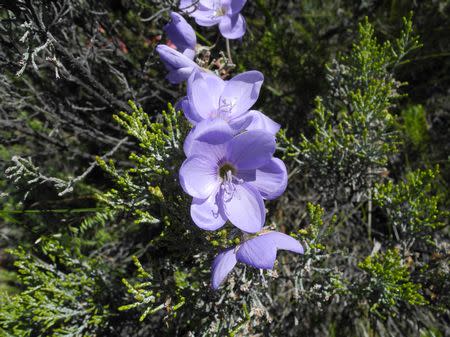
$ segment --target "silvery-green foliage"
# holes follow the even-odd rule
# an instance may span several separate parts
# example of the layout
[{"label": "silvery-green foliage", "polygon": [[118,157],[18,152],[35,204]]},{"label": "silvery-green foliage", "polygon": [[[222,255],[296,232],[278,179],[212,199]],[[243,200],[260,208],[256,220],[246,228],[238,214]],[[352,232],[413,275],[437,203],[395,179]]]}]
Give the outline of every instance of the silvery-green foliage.
[{"label": "silvery-green foliage", "polygon": [[397,64],[402,61],[407,53],[419,47],[419,43],[413,33],[411,20],[404,19],[404,28],[400,37],[393,42],[379,43],[374,35],[374,29],[367,21],[359,25],[359,41],[353,45],[352,51],[348,54],[342,55],[328,66],[328,79],[332,93],[324,99],[318,98],[313,118],[310,123],[314,133],[312,138],[303,137],[302,142],[290,148],[287,155],[295,157],[301,171],[307,173],[316,190],[322,193],[327,198],[344,200],[362,192],[385,171],[389,157],[396,152],[398,139],[394,125],[395,118],[392,114],[395,102],[400,96],[398,91],[401,84],[392,76]]}]

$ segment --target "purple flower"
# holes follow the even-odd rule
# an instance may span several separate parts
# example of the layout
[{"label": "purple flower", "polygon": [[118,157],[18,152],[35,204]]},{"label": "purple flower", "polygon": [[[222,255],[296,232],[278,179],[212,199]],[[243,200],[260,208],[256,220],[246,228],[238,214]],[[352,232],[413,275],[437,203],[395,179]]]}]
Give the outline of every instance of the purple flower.
[{"label": "purple flower", "polygon": [[269,133],[261,130],[246,131],[234,137],[223,121],[219,120],[211,123],[208,132],[204,132],[191,147],[189,155],[180,168],[180,182],[185,192],[193,197],[191,208],[191,216],[195,224],[202,229],[215,230],[223,226],[227,220],[240,229],[246,232],[253,233],[258,232],[262,227],[265,221],[265,209],[263,199],[274,199],[283,193],[287,184],[287,174],[285,165],[281,160],[272,157],[275,150],[275,137]]},{"label": "purple flower", "polygon": [[188,79],[192,73],[196,70],[202,69],[193,61],[190,58],[183,54],[166,45],[158,45],[155,50],[159,53],[160,57],[169,73],[166,78],[173,84],[176,84]]},{"label": "purple flower", "polygon": [[181,105],[186,117],[191,123],[195,125],[206,119],[211,119],[220,118],[229,123],[232,127],[236,124],[238,128],[245,116],[258,98],[259,94],[264,78],[262,74],[258,71],[250,71],[239,74],[228,81],[221,80],[221,78],[210,73],[200,72],[197,71],[190,76],[187,85],[187,96]]},{"label": "purple flower", "polygon": [[179,8],[184,12],[195,18],[197,24],[208,27],[218,24],[221,34],[228,39],[237,39],[243,36],[246,30],[246,23],[244,18],[240,13],[247,0],[181,0]]},{"label": "purple flower", "polygon": [[212,285],[213,289],[217,289],[234,267],[238,261],[260,269],[273,269],[278,249],[287,250],[300,254],[304,253],[302,245],[291,236],[278,232],[271,231],[271,232],[262,233],[255,237],[245,241],[239,245],[228,249],[218,254],[214,260],[212,267]]},{"label": "purple flower", "polygon": [[256,110],[249,110],[258,99],[259,93],[263,80],[263,75],[257,71],[250,71],[238,75],[228,81],[224,81],[213,74],[196,72],[192,74],[188,81],[187,85],[188,96],[183,99],[177,106],[184,111],[186,118],[195,126],[189,134],[184,143],[185,156],[189,156],[191,146],[193,141],[199,137],[204,132],[208,132],[211,124],[220,124],[217,120],[222,121],[222,129],[227,129],[226,131],[232,136],[245,130],[264,130],[274,135],[278,132],[280,125]]},{"label": "purple flower", "polygon": [[197,42],[195,32],[194,30],[186,21],[181,15],[175,12],[170,13],[171,18],[170,22],[164,26],[164,30],[173,44],[175,45],[178,51],[193,60],[195,56],[195,49]]}]

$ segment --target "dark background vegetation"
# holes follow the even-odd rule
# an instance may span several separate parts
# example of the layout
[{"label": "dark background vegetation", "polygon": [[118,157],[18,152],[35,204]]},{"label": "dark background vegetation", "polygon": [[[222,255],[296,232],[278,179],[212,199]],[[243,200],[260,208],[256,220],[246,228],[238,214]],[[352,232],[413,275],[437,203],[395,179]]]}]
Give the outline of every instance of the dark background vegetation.
[{"label": "dark background vegetation", "polygon": [[[448,221],[450,174],[450,3],[446,0],[356,0],[248,0],[243,12],[249,27],[242,41],[232,41],[233,60],[237,65],[234,73],[257,68],[266,76],[257,107],[285,128],[279,155],[290,153],[285,148],[301,142],[300,134],[311,140],[318,128],[308,122],[314,119],[315,97],[322,96],[328,108],[333,97],[333,62],[350,53],[358,40],[358,26],[367,17],[379,42],[397,39],[403,26],[402,18],[412,14],[413,30],[422,44],[389,70],[401,86],[393,88],[400,97],[386,107],[395,120],[393,127],[400,140],[396,151],[384,154],[387,161],[378,167],[377,179],[367,178],[354,191],[329,179],[335,190],[320,190],[318,167],[298,165],[303,159],[295,150],[285,159],[291,174],[286,196],[268,205],[273,223],[281,230],[305,234],[301,241],[315,249],[313,258],[283,259],[287,266],[312,264],[312,270],[297,271],[306,278],[304,293],[267,299],[266,293],[289,293],[289,287],[299,287],[288,274],[270,277],[269,285],[258,279],[259,272],[246,269],[250,282],[241,271],[217,294],[208,289],[209,265],[215,253],[225,244],[231,233],[206,234],[194,229],[187,214],[189,201],[172,181],[183,154],[161,147],[167,158],[160,163],[168,172],[159,171],[158,162],[137,163],[129,155],[136,152],[152,158],[154,139],[132,138],[133,122],[122,115],[122,124],[112,118],[121,111],[134,113],[134,119],[146,122],[142,114],[127,103],[131,99],[149,115],[149,121],[167,123],[160,113],[184,95],[184,85],[173,86],[164,80],[166,73],[153,48],[164,38],[162,29],[177,1],[0,0],[0,260],[0,336],[13,336],[292,336],[404,336],[449,336]],[[408,196],[425,205],[436,196],[436,210],[413,208],[443,223],[418,247],[397,242],[389,224],[399,208],[411,209]],[[397,193],[380,186],[377,197],[367,193],[375,184],[389,181],[401,183],[415,170],[435,170],[419,175],[417,192],[410,186]],[[195,27],[210,44],[218,42],[216,49],[226,49],[216,30]],[[175,117],[180,143],[187,126]],[[386,252],[377,262],[369,260],[375,251]],[[391,281],[393,292],[404,291],[397,297],[385,289]],[[322,234],[333,229],[320,243],[315,228]],[[376,275],[384,275],[380,284],[371,284]],[[365,224],[369,215],[372,228],[368,236]],[[133,287],[149,279],[150,287]],[[166,135],[153,130],[164,144]],[[143,173],[146,164],[153,169],[151,174]],[[134,299],[139,305],[124,308]]]}]

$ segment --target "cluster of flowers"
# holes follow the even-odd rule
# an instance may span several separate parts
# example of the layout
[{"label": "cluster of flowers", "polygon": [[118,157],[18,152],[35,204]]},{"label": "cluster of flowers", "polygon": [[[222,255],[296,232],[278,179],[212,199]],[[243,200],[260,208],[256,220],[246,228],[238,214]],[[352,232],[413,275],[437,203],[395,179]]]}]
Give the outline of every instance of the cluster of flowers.
[{"label": "cluster of flowers", "polygon": [[[157,51],[169,72],[167,79],[172,83],[179,83],[187,79],[187,96],[180,101],[179,106],[193,127],[184,143],[184,151],[187,158],[180,168],[179,176],[182,189],[192,197],[191,216],[197,226],[206,230],[217,230],[228,221],[245,233],[243,242],[220,253],[214,260],[212,270],[212,288],[217,289],[238,262],[262,269],[273,269],[278,249],[283,249],[302,254],[304,249],[297,240],[283,233],[263,229],[266,216],[264,201],[274,199],[283,193],[287,184],[287,171],[283,162],[273,156],[276,146],[275,136],[280,126],[262,113],[251,109],[258,97],[264,78],[260,71],[247,71],[225,81],[215,74],[202,68],[195,62],[197,41],[194,30],[179,13],[171,12],[171,20],[164,28],[169,40],[169,45],[157,45]],[[218,24],[221,33],[227,40],[243,37],[246,29],[245,21],[240,12],[246,0],[181,0],[180,11],[194,18],[198,25],[207,26]]]}]

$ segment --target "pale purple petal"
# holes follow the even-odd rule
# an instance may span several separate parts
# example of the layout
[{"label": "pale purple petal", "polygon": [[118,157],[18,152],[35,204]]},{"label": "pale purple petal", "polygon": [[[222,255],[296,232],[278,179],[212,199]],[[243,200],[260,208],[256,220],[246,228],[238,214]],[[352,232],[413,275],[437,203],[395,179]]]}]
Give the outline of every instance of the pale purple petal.
[{"label": "pale purple petal", "polygon": [[275,150],[276,143],[275,142],[275,137],[270,133],[260,130],[253,130],[241,133],[228,142],[227,151],[227,159],[231,161],[236,166],[238,170],[246,170],[258,168],[269,162],[272,157]]},{"label": "pale purple petal", "polygon": [[172,48],[166,45],[159,45],[155,48],[169,73],[167,77],[170,82],[174,84],[179,83],[189,78],[193,71],[197,69],[200,69],[198,65],[186,56]]},{"label": "pale purple petal", "polygon": [[163,61],[169,71],[170,70],[181,68],[188,68],[190,67],[195,68],[199,68],[197,64],[187,57],[181,53],[170,47],[166,45],[161,44],[156,47],[156,50],[160,56],[161,60]]},{"label": "pale purple petal", "polygon": [[264,130],[274,135],[276,135],[280,129],[280,125],[262,113],[256,110],[250,110],[248,115],[252,116],[252,120],[250,124],[247,126],[247,130]]},{"label": "pale purple petal", "polygon": [[187,48],[183,51],[183,55],[184,55],[190,59],[194,60],[196,53],[194,49]]},{"label": "pale purple petal", "polygon": [[198,155],[196,155],[188,158],[184,161],[180,169],[179,175],[181,186],[186,193],[194,197],[202,199],[208,198],[220,183],[218,172],[218,167],[216,162],[210,158]]},{"label": "pale purple petal", "polygon": [[201,116],[196,113],[196,111],[191,109],[187,96],[186,96],[180,100],[176,107],[177,110],[182,110],[185,116],[189,121],[190,123],[194,125],[203,120]]},{"label": "pale purple petal", "polygon": [[226,13],[229,14],[235,14],[239,13],[242,9],[246,2],[246,0],[231,0],[229,6],[229,12]]},{"label": "pale purple petal", "polygon": [[229,123],[229,124],[237,133],[248,129],[248,127],[252,122],[254,117],[249,114],[244,114],[236,118],[230,118]]},{"label": "pale purple petal", "polygon": [[218,254],[214,260],[212,267],[212,288],[216,290],[220,286],[227,276],[232,270],[237,263],[236,256],[234,251],[234,247],[229,249]]},{"label": "pale purple petal", "polygon": [[219,29],[221,33],[225,38],[230,39],[236,39],[240,38],[245,34],[246,30],[246,23],[244,17],[240,14],[236,14],[229,16],[227,15],[219,17],[221,18],[219,25]]},{"label": "pale purple petal", "polygon": [[219,104],[219,98],[224,86],[224,81],[217,76],[207,73],[196,71],[189,79],[187,85],[187,94],[192,111],[193,110],[204,119],[208,118],[217,111]]},{"label": "pale purple petal", "polygon": [[207,230],[216,230],[224,225],[227,219],[219,205],[216,199],[217,193],[215,192],[210,195],[210,197],[204,200],[200,199],[194,198],[191,205],[190,211],[192,219],[197,226],[202,229]]},{"label": "pale purple petal", "polygon": [[285,234],[278,232],[270,232],[268,233],[262,234],[241,244],[238,249],[236,255],[237,260],[257,268],[264,269],[272,269],[276,258],[277,249],[288,250],[296,253],[303,254],[304,250],[300,243],[295,239]]},{"label": "pale purple petal", "polygon": [[233,225],[245,232],[252,233],[258,232],[262,227],[265,221],[265,209],[263,199],[257,190],[248,184],[244,183],[233,186],[236,189],[230,194],[223,191],[222,195],[223,207],[225,214]]},{"label": "pale purple petal", "polygon": [[206,146],[209,148],[209,145],[214,145],[223,144],[232,139],[235,133],[231,128],[228,123],[221,119],[205,119],[196,125],[190,132],[186,138],[183,146],[185,154],[188,157],[195,153],[202,154],[207,154],[207,152],[198,153],[198,150],[193,152],[192,149],[194,143],[203,142],[208,144],[202,147],[202,144],[198,145],[203,148]]},{"label": "pale purple petal", "polygon": [[217,1],[218,0],[199,0],[199,4],[205,8],[211,9],[215,9],[215,8]]},{"label": "pale purple petal", "polygon": [[183,150],[186,157],[189,157],[195,154],[196,153],[191,153],[191,150],[195,140],[195,132],[194,134],[195,126],[188,134],[185,139],[183,145]]},{"label": "pale purple petal", "polygon": [[210,4],[215,0],[180,0],[179,10],[188,15],[191,16],[195,12],[199,10],[205,11],[206,10],[212,10],[213,8],[214,7]]},{"label": "pale purple petal", "polygon": [[292,237],[286,234],[279,232],[272,231],[264,234],[261,234],[261,238],[263,236],[267,236],[271,238],[275,244],[277,250],[287,250],[295,253],[302,254],[304,253],[304,250],[302,246],[299,241]]},{"label": "pale purple petal", "polygon": [[220,23],[222,17],[218,16],[215,15],[215,10],[207,9],[208,8],[200,9],[200,8],[194,12],[190,15],[195,18],[196,23],[201,26],[208,27],[213,26]]},{"label": "pale purple petal", "polygon": [[261,167],[257,169],[252,171],[251,174],[255,176],[252,180],[250,175],[246,175],[245,176],[243,172],[239,172],[238,177],[242,178],[258,190],[261,194],[263,198],[269,200],[274,199],[278,197],[285,191],[287,184],[287,172],[286,167],[283,161],[277,158],[272,158],[268,163]]},{"label": "pale purple petal", "polygon": [[219,144],[215,145],[204,142],[194,141],[190,147],[185,149],[189,151],[188,154],[190,156],[198,155],[203,156],[207,155],[209,159],[218,163],[226,157],[227,144]]},{"label": "pale purple petal", "polygon": [[[193,29],[186,21],[181,15],[175,12],[170,13],[171,18],[170,22],[164,26],[164,30],[172,42],[176,46],[178,51],[193,59],[195,55],[196,39],[195,31]],[[190,50],[187,54],[183,52],[188,49]],[[192,51],[195,53],[192,56]]]},{"label": "pale purple petal", "polygon": [[272,238],[265,235],[261,235],[246,241],[240,245],[238,249],[236,254],[236,258],[238,261],[257,268],[264,269],[273,269],[274,263],[276,259],[276,255],[277,251],[276,245]]},{"label": "pale purple petal", "polygon": [[173,84],[177,84],[187,80],[192,73],[193,72],[193,68],[178,68],[180,69],[175,69],[170,71],[166,78],[169,82]]},{"label": "pale purple petal", "polygon": [[231,110],[231,118],[236,118],[247,112],[255,103],[258,98],[260,90],[264,80],[264,77],[262,73],[258,71],[248,71],[237,75],[228,81],[227,80],[220,99],[225,102],[232,102],[233,106]]},{"label": "pale purple petal", "polygon": [[184,12],[184,11],[188,12],[188,13],[193,11],[196,9],[195,4],[196,1],[194,0],[180,0],[180,2],[179,9]]}]

